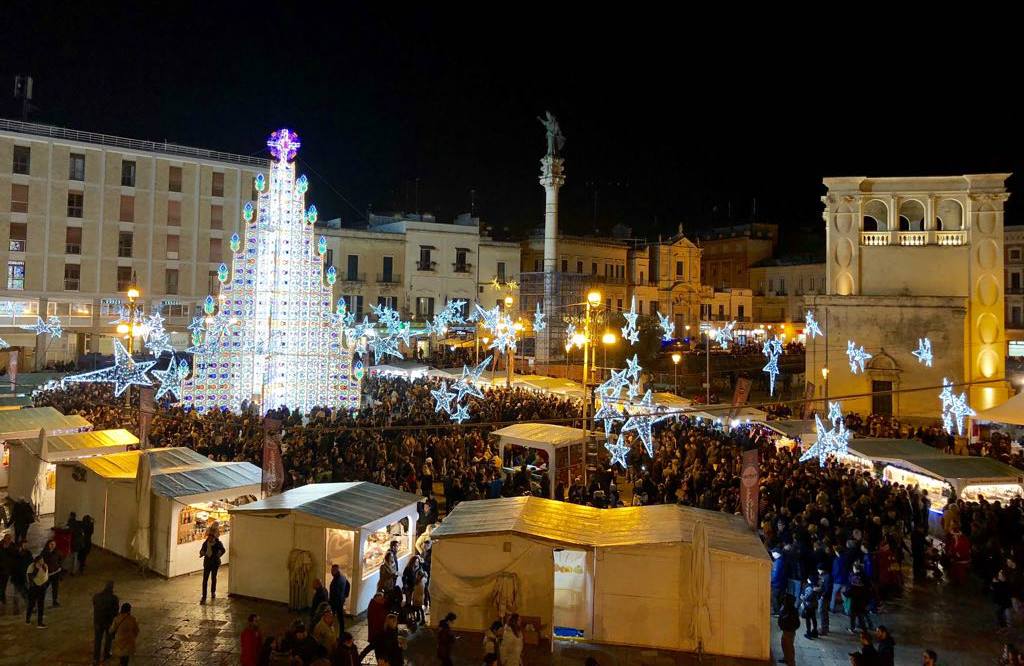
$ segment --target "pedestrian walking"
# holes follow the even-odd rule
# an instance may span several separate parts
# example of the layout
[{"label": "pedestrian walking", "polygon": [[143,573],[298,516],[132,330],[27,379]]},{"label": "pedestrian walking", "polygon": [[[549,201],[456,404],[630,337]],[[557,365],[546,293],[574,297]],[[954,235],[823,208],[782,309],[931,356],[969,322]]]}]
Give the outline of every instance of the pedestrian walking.
[{"label": "pedestrian walking", "polygon": [[505,625],[502,630],[501,640],[499,646],[499,659],[502,666],[522,666],[522,654],[524,643],[522,631],[519,622],[519,615],[513,612],[509,617]]},{"label": "pedestrian walking", "polygon": [[203,572],[201,604],[206,604],[208,584],[211,598],[216,599],[217,574],[221,563],[221,559],[226,550],[220,540],[216,530],[210,530],[202,546],[199,555],[203,560]]},{"label": "pedestrian walking", "polygon": [[888,629],[885,625],[879,625],[876,630],[875,636],[877,643],[876,647],[877,653],[877,662],[878,666],[894,666],[895,662],[895,641]]},{"label": "pedestrian walking", "polygon": [[[400,666],[404,664],[404,651],[398,635],[398,617],[396,613],[388,613],[384,627],[376,636],[371,638],[369,643],[358,655],[360,662],[372,650],[378,663],[389,666]],[[508,666],[518,666],[516,663]]]},{"label": "pedestrian walking", "polygon": [[113,636],[111,655],[118,658],[120,666],[127,666],[136,649],[136,643],[140,630],[137,620],[131,613],[131,604],[126,602],[121,605],[120,612],[113,621],[110,631]]},{"label": "pedestrian walking", "polygon": [[328,608],[322,615],[313,630],[312,636],[322,648],[325,654],[329,654],[333,653],[337,645],[340,633],[338,624],[335,620],[334,613]]},{"label": "pedestrian walking", "polygon": [[248,615],[248,623],[245,629],[241,632],[240,641],[240,656],[241,666],[258,666],[263,648],[263,637],[260,629],[258,616],[255,614]]},{"label": "pedestrian walking", "polygon": [[82,537],[80,545],[75,554],[77,559],[77,570],[78,574],[84,573],[85,565],[92,548],[92,539],[95,527],[94,520],[90,515],[86,514],[82,519],[80,524],[81,526]]},{"label": "pedestrian walking", "polygon": [[93,595],[94,635],[93,664],[99,664],[101,660],[108,660],[111,655],[112,643],[111,626],[118,613],[119,607],[119,600],[114,591],[114,581],[108,581],[102,591]]},{"label": "pedestrian walking", "polygon": [[339,565],[332,563],[331,572],[332,579],[330,583],[329,592],[329,602],[336,619],[340,631],[344,632],[344,607],[347,599],[350,593],[351,586],[347,578],[341,571]]},{"label": "pedestrian walking", "polygon": [[13,537],[9,534],[5,534],[0,541],[0,604],[6,605],[8,581],[15,575],[16,553]]},{"label": "pedestrian walking", "polygon": [[37,610],[37,628],[46,628],[43,619],[45,600],[45,593],[49,578],[47,567],[43,555],[37,555],[27,569],[25,575],[28,582],[28,602],[26,614],[26,623],[30,624],[33,610]]},{"label": "pedestrian walking", "polygon": [[392,541],[379,570],[379,577],[377,591],[385,592],[385,595],[390,595],[393,589],[397,584],[400,573],[397,555],[398,545],[398,541]]},{"label": "pedestrian walking", "polygon": [[314,593],[310,605],[310,621],[308,626],[315,628],[324,607],[329,608],[329,596],[327,588],[324,587],[320,579],[314,579],[313,584]]},{"label": "pedestrian walking", "polygon": [[60,605],[58,597],[59,593],[59,585],[63,569],[63,556],[57,549],[55,540],[52,539],[47,541],[41,554],[46,563],[49,577],[48,582],[51,592],[52,607],[59,607]]},{"label": "pedestrian walking", "polygon": [[17,545],[14,555],[12,575],[11,582],[14,588],[13,599],[14,603],[13,615],[20,615],[19,601],[23,600],[28,604],[29,592],[29,585],[27,576],[23,573],[32,565],[33,557],[30,552],[26,543],[23,541]]},{"label": "pedestrian walking", "polygon": [[9,527],[12,523],[14,527],[14,538],[17,543],[26,539],[30,525],[36,521],[36,517],[34,509],[30,503],[20,497],[15,501],[11,510],[11,514],[8,523]]},{"label": "pedestrian walking", "polygon": [[995,606],[996,625],[1000,629],[1006,629],[1008,625],[1008,620],[1012,606],[1011,591],[1007,578],[1007,573],[1005,569],[1000,569],[992,581],[991,586],[991,590],[992,600]]},{"label": "pedestrian walking", "polygon": [[833,586],[831,578],[831,559],[826,563],[820,563],[817,568],[820,591],[818,602],[818,628],[820,637],[829,635],[830,619],[830,605],[833,594]]},{"label": "pedestrian walking", "polygon": [[457,637],[454,633],[450,625],[458,618],[454,613],[449,612],[440,622],[437,637],[437,655],[440,661],[441,666],[453,666],[452,654]]},{"label": "pedestrian walking", "polygon": [[784,663],[788,666],[795,666],[795,634],[801,623],[795,604],[795,599],[792,594],[784,593],[782,599],[782,606],[778,612],[777,624],[782,633],[781,642],[783,657],[778,663]]},{"label": "pedestrian walking", "polygon": [[350,632],[342,632],[340,636],[337,648],[332,658],[332,664],[335,666],[360,666],[359,651],[354,642],[354,638]]},{"label": "pedestrian walking", "polygon": [[805,638],[812,639],[818,638],[818,606],[820,594],[820,587],[815,579],[808,577],[801,593],[801,614],[805,621]]}]

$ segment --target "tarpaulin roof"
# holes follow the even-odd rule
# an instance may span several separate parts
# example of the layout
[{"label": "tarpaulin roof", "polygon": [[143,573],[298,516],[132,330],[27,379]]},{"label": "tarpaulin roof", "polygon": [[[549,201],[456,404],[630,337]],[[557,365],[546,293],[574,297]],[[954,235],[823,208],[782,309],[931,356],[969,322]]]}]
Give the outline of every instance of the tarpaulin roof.
[{"label": "tarpaulin roof", "polygon": [[37,436],[40,429],[45,429],[49,433],[57,433],[72,432],[91,428],[91,423],[82,417],[77,415],[68,416],[61,413],[53,407],[38,407],[13,410],[6,410],[0,411],[0,441],[32,437]]},{"label": "tarpaulin roof", "polygon": [[584,441],[584,432],[580,429],[550,424],[536,423],[519,423],[493,431],[492,435],[499,436],[505,441],[521,446],[536,446],[540,444],[545,444],[557,448],[579,443]]},{"label": "tarpaulin roof", "polygon": [[261,484],[262,470],[249,462],[211,463],[207,466],[152,474],[152,489],[155,494],[166,497],[182,497]]},{"label": "tarpaulin roof", "polygon": [[[135,479],[139,462],[141,451],[128,451],[83,459],[78,462],[104,478],[125,479]],[[175,468],[187,468],[215,464],[205,456],[185,447],[147,449],[147,453],[151,454],[151,468],[154,474],[162,470],[167,470]]]},{"label": "tarpaulin roof", "polygon": [[[46,446],[48,453],[47,461],[51,462],[68,457],[68,454],[80,454],[92,451],[100,452],[119,447],[122,451],[129,446],[137,445],[140,439],[125,429],[111,429],[99,431],[89,431],[64,435],[46,436]],[[38,456],[42,455],[42,446],[39,437],[16,440],[12,442],[23,446],[34,455]]]},{"label": "tarpaulin roof", "polygon": [[977,414],[976,420],[986,421],[1018,425],[1024,425],[1024,392],[1010,398],[1001,405],[983,411]]},{"label": "tarpaulin roof", "polygon": [[1011,466],[989,457],[977,456],[938,455],[928,458],[914,458],[900,462],[900,466],[916,472],[966,485],[974,483],[1024,483],[1024,471]]},{"label": "tarpaulin roof", "polygon": [[816,423],[813,419],[809,420],[787,419],[779,419],[762,421],[764,425],[791,439],[795,439],[810,434],[816,434]]},{"label": "tarpaulin roof", "polygon": [[279,513],[287,511],[295,511],[312,515],[351,528],[357,529],[420,501],[420,496],[367,482],[309,484],[259,501],[230,509],[231,512],[259,513]]},{"label": "tarpaulin roof", "polygon": [[874,460],[900,460],[913,458],[930,457],[941,455],[940,451],[917,440],[901,439],[865,438],[851,440],[848,445],[848,450],[850,454]]},{"label": "tarpaulin roof", "polygon": [[673,505],[662,505],[601,509],[534,497],[512,497],[461,503],[431,534],[432,538],[512,533],[573,546],[605,547],[683,542],[692,543],[696,523],[704,523],[710,549],[768,560],[767,552],[758,538],[749,528],[743,518],[723,513]]}]

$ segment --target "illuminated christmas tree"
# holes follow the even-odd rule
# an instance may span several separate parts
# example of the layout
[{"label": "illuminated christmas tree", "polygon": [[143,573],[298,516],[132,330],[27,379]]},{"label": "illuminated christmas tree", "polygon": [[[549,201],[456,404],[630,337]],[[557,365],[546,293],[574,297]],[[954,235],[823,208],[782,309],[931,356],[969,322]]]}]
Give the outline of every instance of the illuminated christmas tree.
[{"label": "illuminated christmas tree", "polygon": [[305,207],[306,176],[296,177],[294,160],[300,145],[297,134],[284,129],[273,133],[267,143],[272,156],[269,181],[261,173],[256,176],[255,187],[259,194],[255,208],[251,202],[243,206],[244,241],[236,234],[231,237],[232,263],[219,266],[220,295],[207,297],[204,306],[206,317],[196,319],[189,328],[192,332],[193,372],[182,388],[183,404],[199,411],[224,408],[237,412],[245,400],[259,404],[264,412],[284,405],[305,412],[316,406],[349,409],[358,407],[363,364],[354,357],[353,348],[331,316],[331,286],[336,278],[335,268],[325,266],[326,240],[315,238],[316,206]]}]

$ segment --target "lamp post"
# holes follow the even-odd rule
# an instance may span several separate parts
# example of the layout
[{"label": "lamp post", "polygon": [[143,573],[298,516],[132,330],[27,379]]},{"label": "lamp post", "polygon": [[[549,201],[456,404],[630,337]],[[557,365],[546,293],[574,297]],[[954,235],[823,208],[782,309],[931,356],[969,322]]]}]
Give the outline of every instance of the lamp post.
[{"label": "lamp post", "polygon": [[825,402],[823,406],[824,409],[827,409],[828,400],[829,396],[829,392],[828,379],[829,371],[828,367],[822,367],[821,372],[823,378],[824,384],[824,392]]},{"label": "lamp post", "polygon": [[[134,271],[131,282],[128,287],[126,294],[128,302],[128,322],[119,324],[116,329],[117,333],[122,335],[127,334],[127,352],[130,358],[134,356],[134,340],[137,332],[136,319],[137,301],[141,295]],[[130,400],[131,392],[129,386],[129,390],[125,392],[126,403],[126,407],[130,407]]]},{"label": "lamp post", "polygon": [[583,414],[584,448],[583,473],[585,483],[587,483],[589,439],[589,411],[592,398],[589,387],[590,355],[592,347],[591,342],[591,310],[599,306],[602,301],[602,294],[596,290],[592,290],[587,295],[585,307],[585,317],[583,339],[583,389],[584,397],[582,410]]},{"label": "lamp post", "polygon": [[[610,331],[606,331],[602,336],[603,352],[603,370],[608,370],[607,355],[607,350],[608,346],[613,345],[617,342],[617,338],[614,333]],[[602,379],[605,377],[602,371]]]},{"label": "lamp post", "polygon": [[711,328],[709,328],[705,335],[706,343],[706,379],[705,383],[706,393],[706,405],[710,405],[710,348]]},{"label": "lamp post", "polygon": [[674,391],[678,396],[678,365],[681,360],[682,356],[680,352],[674,352],[671,356],[674,366]]}]

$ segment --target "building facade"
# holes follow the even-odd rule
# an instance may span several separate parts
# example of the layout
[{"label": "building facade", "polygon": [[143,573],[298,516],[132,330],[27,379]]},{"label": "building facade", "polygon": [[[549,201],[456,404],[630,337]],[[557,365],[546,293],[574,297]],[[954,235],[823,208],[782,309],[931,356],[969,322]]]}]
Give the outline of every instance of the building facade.
[{"label": "building facade", "polygon": [[[1003,206],[1008,196],[1004,184],[1007,173],[923,178],[829,178],[824,181],[828,191],[824,199],[827,242],[825,295],[804,297],[826,335],[807,342],[806,377],[820,382],[814,394],[842,401],[844,411],[887,413],[901,416],[934,418],[942,411],[939,396],[944,377],[956,384],[955,393],[967,392],[970,406],[980,411],[1006,400],[1003,269]],[[852,372],[846,352],[849,341],[872,355],[862,372]],[[921,338],[929,338],[935,359],[930,367],[912,355]]]},{"label": "building facade", "polygon": [[1004,267],[1005,319],[1007,329],[1013,329],[1020,332],[1024,327],[1024,226],[1007,226],[1004,230]]},{"label": "building facade", "polygon": [[[87,352],[110,352],[117,311],[134,274],[147,311],[159,306],[167,319],[166,326],[182,344],[187,339],[184,329],[199,302],[216,290],[217,267],[229,257],[228,238],[241,228],[241,207],[254,198],[253,183],[256,172],[267,168],[267,160],[197,148],[123,138],[17,121],[0,120],[0,235],[6,235],[8,243],[0,246],[0,261],[8,271],[0,299],[17,305],[18,315],[0,314],[0,336],[23,353],[22,367],[42,366],[45,360],[69,360]],[[17,327],[35,322],[36,315],[59,315],[66,332],[63,338],[48,340]]]},{"label": "building facade", "polygon": [[825,264],[823,259],[814,260],[807,257],[780,257],[760,260],[750,267],[750,274],[753,296],[753,315],[754,321],[765,323],[779,323],[788,324],[804,321],[806,313],[805,297],[825,294]]},{"label": "building facade", "polygon": [[698,233],[698,241],[702,250],[701,269],[705,284],[719,290],[731,288],[752,288],[749,270],[750,266],[773,255],[778,243],[778,226],[759,222],[739,225],[712,228]]}]

